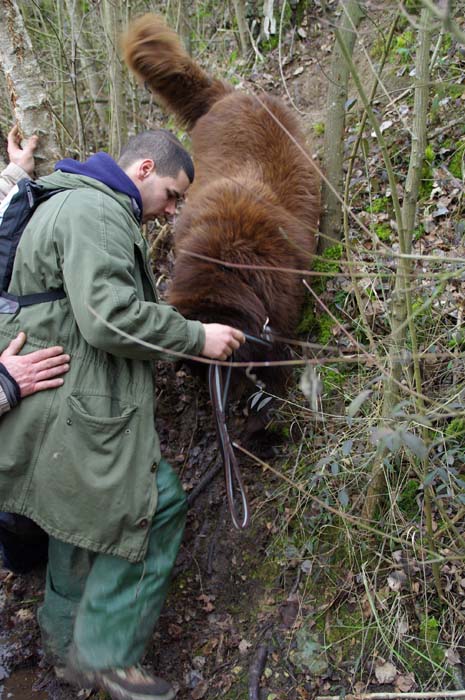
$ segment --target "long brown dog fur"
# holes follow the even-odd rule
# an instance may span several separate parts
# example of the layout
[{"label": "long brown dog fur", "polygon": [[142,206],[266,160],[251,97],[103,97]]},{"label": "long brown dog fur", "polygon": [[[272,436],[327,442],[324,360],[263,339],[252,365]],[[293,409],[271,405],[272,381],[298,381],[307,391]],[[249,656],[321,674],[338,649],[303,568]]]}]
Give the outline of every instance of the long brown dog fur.
[{"label": "long brown dog fur", "polygon": [[[175,228],[176,262],[169,300],[186,318],[227,323],[258,336],[267,318],[273,331],[278,335],[288,337],[294,334],[301,310],[304,288],[299,274],[284,272],[280,268],[308,269],[316,244],[315,234],[319,217],[319,180],[307,151],[302,133],[294,116],[281,100],[267,95],[257,97],[234,89],[226,83],[209,77],[183,50],[176,34],[156,15],[145,15],[131,25],[124,41],[125,58],[128,65],[160,99],[164,106],[190,131],[196,175]],[[263,359],[263,347],[250,342],[242,346],[238,359]],[[187,251],[226,262],[257,266],[257,269],[235,269],[192,257]]]}]

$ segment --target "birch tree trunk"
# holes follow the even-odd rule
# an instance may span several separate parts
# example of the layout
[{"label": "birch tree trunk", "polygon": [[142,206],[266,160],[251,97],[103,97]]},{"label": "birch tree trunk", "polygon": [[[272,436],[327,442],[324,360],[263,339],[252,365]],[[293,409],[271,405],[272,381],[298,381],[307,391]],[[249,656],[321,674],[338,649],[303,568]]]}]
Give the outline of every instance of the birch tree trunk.
[{"label": "birch tree trunk", "polygon": [[40,70],[32,49],[32,45],[16,0],[0,0],[0,63],[5,75],[10,99],[14,115],[24,136],[28,137],[35,133],[39,135],[39,144],[35,155],[36,165],[36,172],[38,176],[49,173],[60,156],[55,127],[55,120],[45,87],[40,79]]},{"label": "birch tree trunk", "polygon": [[274,16],[274,0],[264,0],[263,9],[263,16],[262,27],[260,35],[260,40],[268,40],[270,36],[276,34],[276,20]]},{"label": "birch tree trunk", "polygon": [[[342,203],[345,111],[345,105],[347,100],[349,69],[337,40],[334,46],[329,81],[324,142],[323,170],[328,181],[323,181],[322,188],[322,206],[323,211],[320,229],[321,233],[319,246],[322,251],[340,241],[342,233]],[[352,54],[356,36],[355,30],[358,26],[364,14],[358,0],[341,0],[340,5],[342,12],[340,23],[340,34],[350,55]]]}]

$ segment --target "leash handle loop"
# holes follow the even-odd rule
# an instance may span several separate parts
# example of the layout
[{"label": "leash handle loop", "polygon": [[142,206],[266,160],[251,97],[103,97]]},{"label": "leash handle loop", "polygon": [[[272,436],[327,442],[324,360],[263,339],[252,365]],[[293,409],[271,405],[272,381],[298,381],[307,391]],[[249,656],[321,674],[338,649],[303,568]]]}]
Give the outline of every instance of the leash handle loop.
[{"label": "leash handle loop", "polygon": [[[235,453],[227,429],[225,411],[231,376],[231,367],[227,367],[226,378],[223,384],[222,368],[217,365],[209,365],[209,389],[220,447],[222,453],[225,472],[226,492],[233,525],[238,529],[245,529],[250,523],[250,510],[245,489]],[[240,518],[236,504],[236,494],[238,490],[242,507],[242,518]]]}]

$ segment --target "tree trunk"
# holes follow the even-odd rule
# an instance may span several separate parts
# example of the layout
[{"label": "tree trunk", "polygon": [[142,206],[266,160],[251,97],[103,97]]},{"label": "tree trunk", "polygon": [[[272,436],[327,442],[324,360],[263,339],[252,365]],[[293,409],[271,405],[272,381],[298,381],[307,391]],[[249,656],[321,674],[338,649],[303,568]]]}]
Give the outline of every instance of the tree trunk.
[{"label": "tree trunk", "polygon": [[44,86],[40,79],[40,70],[32,49],[32,45],[16,0],[0,0],[0,62],[5,75],[12,107],[16,119],[24,136],[28,137],[35,133],[39,135],[39,144],[36,154],[36,171],[39,176],[49,173],[60,156],[55,127],[54,115]]},{"label": "tree trunk", "polygon": [[190,26],[188,9],[191,4],[188,0],[179,0],[179,20],[177,24],[179,28],[179,34],[181,38],[183,44],[187,52],[191,55],[192,51],[191,40],[191,28]]},{"label": "tree trunk", "polygon": [[[79,36],[79,42],[81,50],[81,59],[85,64],[82,69],[83,74],[87,84],[92,102],[94,111],[97,117],[99,126],[102,130],[106,128],[106,106],[102,100],[104,93],[104,80],[97,72],[95,59],[97,54],[98,38],[94,34],[91,38],[91,34],[82,29]],[[84,27],[85,19],[81,6],[80,5],[78,10],[81,27]]]},{"label": "tree trunk", "polygon": [[76,2],[73,0],[66,0],[70,29],[70,53],[69,57],[70,73],[69,77],[71,85],[75,110],[75,120],[76,118],[74,133],[76,138],[79,156],[82,160],[85,157],[87,149],[87,142],[83,119],[79,90],[79,82],[78,78],[80,70],[79,54],[80,48],[78,44],[81,28],[81,23],[76,15]]},{"label": "tree trunk", "polygon": [[260,39],[263,41],[269,39],[271,34],[272,35],[276,34],[276,21],[274,17],[274,0],[264,0],[263,9],[263,14],[262,27],[260,35]]},{"label": "tree trunk", "polygon": [[127,140],[127,120],[123,74],[123,68],[118,49],[122,26],[121,7],[110,0],[102,0],[101,7],[102,19],[105,35],[108,58],[108,72],[110,91],[110,117],[109,140],[109,154],[116,158]]},{"label": "tree trunk", "polygon": [[[323,170],[328,181],[324,181],[322,187],[322,197],[323,211],[320,228],[321,234],[319,247],[321,252],[340,241],[342,233],[342,204],[345,110],[347,98],[349,69],[341,50],[340,44],[336,41],[334,46],[329,82],[324,143]],[[364,16],[358,0],[341,0],[342,13],[340,23],[340,34],[349,53],[352,54],[356,36],[355,30]]]},{"label": "tree trunk", "polygon": [[247,56],[251,48],[251,44],[246,17],[246,5],[245,0],[233,0],[239,34],[240,41],[241,55],[245,57]]}]

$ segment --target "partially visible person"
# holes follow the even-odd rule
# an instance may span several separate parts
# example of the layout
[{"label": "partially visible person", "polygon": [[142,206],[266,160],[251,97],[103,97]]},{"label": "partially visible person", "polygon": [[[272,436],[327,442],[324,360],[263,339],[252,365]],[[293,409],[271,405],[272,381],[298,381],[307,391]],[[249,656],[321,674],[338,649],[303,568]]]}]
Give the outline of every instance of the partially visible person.
[{"label": "partially visible person", "polygon": [[[0,355],[0,416],[18,404],[21,399],[36,392],[59,387],[64,383],[60,376],[69,370],[69,356],[63,354],[63,348],[58,346],[38,350],[18,356],[26,340],[26,333],[20,332]],[[37,564],[47,561],[48,535],[27,517],[0,511],[0,554],[5,568],[17,573],[25,573]],[[34,155],[38,142],[38,136],[29,137],[22,148],[19,129],[16,124],[8,133],[8,153],[10,162],[0,175],[0,203],[20,180],[27,177],[33,177],[35,164]]]},{"label": "partially visible person", "polygon": [[37,350],[24,355],[18,355],[27,339],[25,332],[20,332],[16,338],[12,340],[8,346],[0,355],[0,416],[18,404],[21,399],[36,392],[59,387],[65,382],[61,376],[69,370],[69,355],[63,353],[63,347],[57,346]]},{"label": "partially visible person", "polygon": [[[63,348],[57,346],[35,351],[19,357],[19,353],[26,340],[26,335],[21,332],[0,355],[0,416],[17,405],[21,398],[42,390],[57,387],[63,385],[63,379],[59,379],[58,375],[64,374],[68,369],[69,356],[63,354]],[[6,168],[0,173],[0,202],[5,198],[17,182],[24,178],[33,176],[35,163],[34,155],[39,139],[36,135],[29,138],[22,148],[19,128],[16,124],[9,132],[7,149],[10,162]]]},{"label": "partially visible person", "polygon": [[14,185],[20,180],[27,177],[32,177],[34,172],[34,152],[37,148],[38,138],[36,135],[31,136],[21,148],[21,138],[18,125],[15,125],[10,131],[8,135],[8,144],[7,148],[10,161],[8,165],[0,174],[0,202],[4,199]]}]

